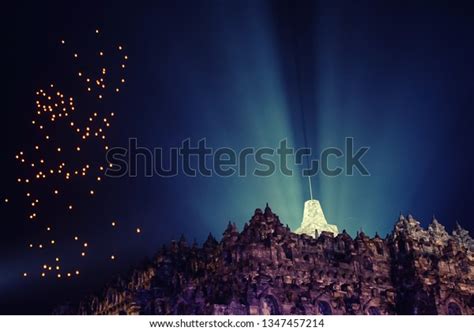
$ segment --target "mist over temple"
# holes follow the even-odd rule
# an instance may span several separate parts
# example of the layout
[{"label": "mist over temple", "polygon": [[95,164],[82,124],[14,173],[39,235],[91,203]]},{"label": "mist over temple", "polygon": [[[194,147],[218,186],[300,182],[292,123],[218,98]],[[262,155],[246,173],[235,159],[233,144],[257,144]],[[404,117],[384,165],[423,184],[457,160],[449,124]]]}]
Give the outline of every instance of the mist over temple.
[{"label": "mist over temple", "polygon": [[401,215],[390,234],[384,239],[376,235],[372,239],[360,231],[354,239],[344,231],[336,235],[337,227],[326,224],[318,201],[309,200],[300,232],[315,229],[310,235],[293,233],[267,205],[264,211],[258,208],[240,233],[233,222],[229,224],[219,242],[210,234],[201,248],[195,243],[189,245],[184,237],[162,248],[148,265],[134,271],[128,279],[118,278],[99,295],[90,297],[78,304],[58,307],[55,312],[59,314],[435,314],[472,314],[474,305],[474,242],[466,230],[457,225],[450,235],[435,218],[426,230],[411,215],[406,218]]}]

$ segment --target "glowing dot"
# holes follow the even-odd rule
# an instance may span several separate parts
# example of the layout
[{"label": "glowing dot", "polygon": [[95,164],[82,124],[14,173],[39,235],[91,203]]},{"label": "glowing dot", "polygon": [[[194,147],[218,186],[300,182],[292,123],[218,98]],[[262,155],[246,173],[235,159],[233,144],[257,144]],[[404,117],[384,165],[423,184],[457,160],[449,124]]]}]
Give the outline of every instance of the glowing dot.
[{"label": "glowing dot", "polygon": [[118,49],[121,50],[122,50],[122,46],[118,46]]},{"label": "glowing dot", "polygon": [[71,205],[69,205],[68,208],[70,210],[72,210],[73,206]]},{"label": "glowing dot", "polygon": [[59,257],[56,257],[55,260],[57,262],[61,261],[60,260]]},{"label": "glowing dot", "polygon": [[110,258],[112,259],[110,260],[112,260],[116,259],[115,258],[114,254],[113,256],[112,254]]},{"label": "glowing dot", "polygon": [[80,73],[79,71],[78,76],[81,77],[82,75],[81,71]]},{"label": "glowing dot", "polygon": [[6,198],[4,199],[5,203],[8,203],[10,201],[8,200],[10,199]]},{"label": "glowing dot", "polygon": [[39,146],[35,146],[35,149],[38,150],[39,150]]},{"label": "glowing dot", "polygon": [[59,193],[58,190],[54,190],[54,194],[57,195]]},{"label": "glowing dot", "polygon": [[99,55],[102,56],[105,54],[101,51],[100,53],[99,51]]},{"label": "glowing dot", "polygon": [[86,249],[88,247],[88,243],[84,243],[83,245]]},{"label": "glowing dot", "polygon": [[94,195],[95,192],[92,190],[90,192],[91,195]]},{"label": "glowing dot", "polygon": [[56,270],[60,270],[60,266],[56,266]]},{"label": "glowing dot", "polygon": [[31,248],[33,248],[33,244],[30,243],[29,246]]},{"label": "glowing dot", "polygon": [[45,272],[41,273],[41,277],[45,277],[45,273],[43,273]]},{"label": "glowing dot", "polygon": [[79,239],[76,235],[74,238],[75,242],[76,241]]},{"label": "glowing dot", "polygon": [[47,269],[49,267],[46,265],[47,264],[43,265],[43,269]]},{"label": "glowing dot", "polygon": [[57,278],[61,278],[61,274],[57,274]]},{"label": "glowing dot", "polygon": [[137,234],[141,233],[141,229],[140,228],[136,228],[136,232]]},{"label": "glowing dot", "polygon": [[57,148],[57,151],[60,152],[61,152],[61,148]]},{"label": "glowing dot", "polygon": [[75,52],[74,57],[77,58],[78,56],[77,52],[76,54]]},{"label": "glowing dot", "polygon": [[24,274],[23,272],[23,276],[26,277],[29,275],[25,272]]},{"label": "glowing dot", "polygon": [[97,181],[101,181],[101,177],[97,177]]},{"label": "glowing dot", "polygon": [[76,275],[79,275],[79,271],[77,269],[75,272]]},{"label": "glowing dot", "polygon": [[86,254],[87,253],[83,252],[82,251],[81,256],[85,256]]},{"label": "glowing dot", "polygon": [[99,34],[99,29],[96,29],[95,32],[97,34]]},{"label": "glowing dot", "polygon": [[76,146],[76,151],[80,152],[79,151],[81,150],[79,146],[77,148]]},{"label": "glowing dot", "polygon": [[67,277],[71,277],[71,273],[67,273]]},{"label": "glowing dot", "polygon": [[61,44],[65,44],[65,40],[61,40]]},{"label": "glowing dot", "polygon": [[51,240],[51,244],[54,245],[55,244],[55,240]]},{"label": "glowing dot", "polygon": [[114,228],[116,226],[116,222],[113,222],[111,223]]}]

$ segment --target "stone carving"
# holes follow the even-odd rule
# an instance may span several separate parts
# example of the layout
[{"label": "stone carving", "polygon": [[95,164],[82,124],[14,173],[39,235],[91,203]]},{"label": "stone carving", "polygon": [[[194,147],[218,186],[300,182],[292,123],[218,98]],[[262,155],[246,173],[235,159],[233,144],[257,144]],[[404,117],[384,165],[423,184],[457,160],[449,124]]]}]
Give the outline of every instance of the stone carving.
[{"label": "stone carving", "polygon": [[377,235],[372,239],[360,231],[354,239],[344,231],[336,236],[334,231],[323,231],[316,237],[291,232],[267,206],[264,211],[258,208],[240,233],[233,222],[229,224],[220,243],[210,234],[202,247],[187,244],[184,237],[162,248],[148,266],[132,273],[129,280],[118,279],[100,295],[87,298],[76,306],[60,306],[55,312],[60,314],[354,314],[472,314],[474,303],[474,264],[473,241],[466,230],[457,225],[451,236],[436,219],[425,231],[412,216],[400,216],[391,233],[383,240]]}]

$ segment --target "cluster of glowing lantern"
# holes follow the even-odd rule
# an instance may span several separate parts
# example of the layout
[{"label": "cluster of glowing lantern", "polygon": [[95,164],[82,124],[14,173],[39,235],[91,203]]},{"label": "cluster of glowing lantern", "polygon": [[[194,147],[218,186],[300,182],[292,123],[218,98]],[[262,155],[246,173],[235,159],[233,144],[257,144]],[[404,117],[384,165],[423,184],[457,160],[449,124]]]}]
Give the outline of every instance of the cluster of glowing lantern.
[{"label": "cluster of glowing lantern", "polygon": [[[103,165],[91,163],[80,165],[81,158],[76,155],[85,155],[91,146],[108,150],[107,132],[111,127],[111,118],[115,117],[115,112],[107,112],[97,101],[97,107],[90,112],[91,106],[89,102],[86,107],[80,107],[80,97],[90,98],[91,92],[95,100],[102,100],[107,96],[120,91],[125,82],[125,69],[128,58],[122,45],[116,45],[113,51],[100,49],[96,51],[99,70],[91,70],[91,64],[80,62],[85,58],[76,50],[68,48],[72,46],[63,38],[59,43],[71,54],[80,84],[84,84],[87,93],[74,98],[53,84],[37,91],[33,116],[31,123],[38,132],[39,137],[32,147],[16,152],[15,159],[21,167],[26,167],[29,171],[23,171],[26,175],[17,178],[17,182],[25,188],[28,208],[27,215],[29,221],[41,221],[40,197],[45,195],[41,185],[51,183],[52,187],[48,189],[49,194],[43,198],[50,203],[62,204],[68,215],[75,214],[76,208],[81,210],[81,204],[68,198],[68,191],[76,192],[78,188],[74,184],[74,177],[91,177],[96,184],[100,183],[106,170]],[[42,236],[41,243],[28,242],[29,249],[59,248],[59,243],[68,243],[53,232],[50,220],[46,220],[48,225],[43,227],[46,231],[46,236]],[[46,277],[51,272],[61,271],[60,258],[55,257],[56,264],[47,261],[41,265],[39,276]],[[79,275],[79,270],[75,268],[70,271],[55,274],[57,278]],[[78,254],[82,257],[87,256],[88,242],[83,242]],[[113,59],[118,59],[118,65],[108,67],[104,65],[109,56]],[[89,187],[87,196],[94,198],[99,195],[95,187]],[[79,235],[68,238],[76,243],[79,239]],[[66,139],[63,134],[69,134],[73,139]],[[9,197],[5,197],[3,202],[10,203]],[[24,272],[22,276],[27,277],[32,273]],[[111,226],[116,227],[118,222],[113,221]],[[57,205],[56,210],[61,210],[61,205]],[[136,233],[141,233],[140,228],[136,228]],[[117,255],[110,255],[112,261]],[[73,144],[67,141],[80,141]],[[95,159],[96,163],[104,157]],[[98,29],[94,32],[99,35]]]},{"label": "cluster of glowing lantern", "polygon": [[[119,93],[121,84],[122,86],[125,82],[124,74],[125,75],[126,62],[128,58],[127,54],[122,54],[124,48],[120,45],[114,50],[120,54],[118,54],[121,61],[120,65],[118,69],[120,78],[118,84],[111,79],[110,70],[106,67],[102,66],[98,74],[91,72],[87,72],[83,68],[79,68],[77,74],[80,79],[84,83],[85,89],[88,93],[93,93],[101,101],[105,96],[106,89],[112,84],[111,90]],[[107,57],[107,54],[102,50],[98,50],[97,54],[100,59]],[[77,52],[73,52],[73,59],[79,60],[80,56]],[[61,44],[65,45],[65,41],[62,39]],[[96,34],[99,35],[99,30],[96,30]]]}]

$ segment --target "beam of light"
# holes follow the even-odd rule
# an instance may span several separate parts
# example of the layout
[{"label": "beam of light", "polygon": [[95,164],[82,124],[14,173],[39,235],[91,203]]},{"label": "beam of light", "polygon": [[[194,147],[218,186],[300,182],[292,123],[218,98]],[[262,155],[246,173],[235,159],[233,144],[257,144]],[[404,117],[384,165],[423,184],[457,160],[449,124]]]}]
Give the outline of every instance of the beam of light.
[{"label": "beam of light", "polygon": [[[201,68],[201,53],[197,48],[192,58],[180,62],[185,51],[178,42],[169,44],[166,50],[155,50],[176,61],[159,69],[153,78],[160,87],[159,94],[167,99],[158,101],[149,98],[144,107],[156,112],[155,122],[150,122],[150,136],[145,138],[150,146],[178,146],[183,139],[191,137],[194,142],[203,137],[207,138],[208,147],[229,147],[239,151],[246,147],[278,147],[280,140],[287,138],[291,147],[302,147],[295,135],[300,139],[301,127],[294,129],[291,125],[294,110],[293,101],[288,98],[272,24],[267,7],[254,3],[245,14],[232,12],[235,8],[222,6],[210,15],[214,17],[226,17],[226,20],[210,20],[205,23],[212,36],[209,47],[213,49],[210,61],[214,63],[211,67]],[[253,210],[258,207],[264,207],[266,202],[275,207],[283,222],[295,229],[301,221],[304,201],[309,197],[306,179],[301,178],[298,168],[294,167],[295,173],[292,177],[284,176],[279,172],[268,178],[259,178],[250,173],[245,177],[234,176],[229,178],[211,177],[178,177],[170,181],[159,179],[149,181],[151,195],[162,196],[165,189],[170,200],[177,198],[182,206],[178,214],[166,208],[167,203],[163,202],[158,206],[146,206],[141,217],[149,220],[150,227],[161,233],[164,240],[175,237],[177,232],[191,233],[198,239],[205,239],[209,231],[219,234],[230,219],[241,227],[250,217]],[[173,130],[163,130],[160,119],[166,117],[173,125]],[[176,221],[173,228],[166,227],[164,219],[174,217]],[[152,29],[153,22],[149,21],[146,29]],[[150,247],[157,245],[150,241]]]},{"label": "beam of light", "polygon": [[[328,146],[344,147],[344,137],[354,137],[357,145],[371,148],[363,160],[372,176],[340,176],[336,178],[319,177],[318,182],[321,195],[320,199],[329,221],[338,225],[340,229],[346,229],[353,235],[361,229],[372,236],[375,232],[385,234],[391,231],[395,219],[400,212],[411,212],[428,222],[438,203],[433,203],[428,210],[419,201],[427,199],[426,188],[433,185],[434,181],[429,176],[430,170],[436,162],[437,146],[443,140],[441,121],[436,117],[448,115],[439,113],[440,97],[434,96],[427,97],[423,89],[437,89],[437,83],[420,77],[419,70],[406,62],[390,61],[383,46],[384,40],[372,29],[355,23],[352,32],[347,35],[347,29],[341,29],[341,23],[349,12],[338,9],[321,6],[317,11],[324,29],[314,31],[314,42],[317,55],[314,65],[314,74],[318,80],[317,88],[313,91],[318,97],[318,112],[311,121],[317,128],[312,140],[318,143],[316,147],[320,150]],[[446,178],[437,178],[437,186],[441,187]],[[368,49],[363,46],[368,43],[373,46]],[[342,165],[335,160],[331,165]]]}]

